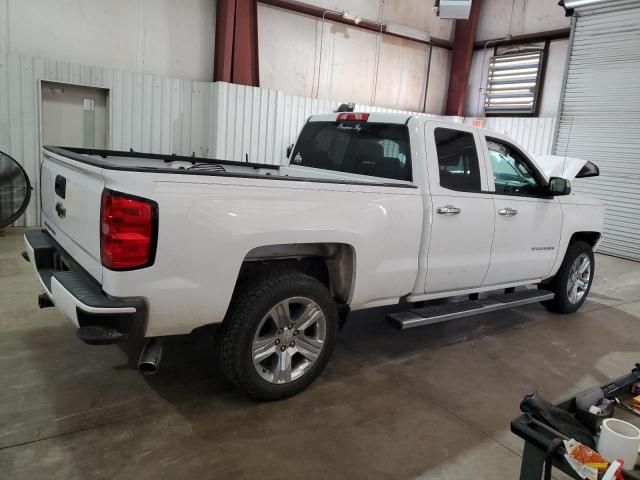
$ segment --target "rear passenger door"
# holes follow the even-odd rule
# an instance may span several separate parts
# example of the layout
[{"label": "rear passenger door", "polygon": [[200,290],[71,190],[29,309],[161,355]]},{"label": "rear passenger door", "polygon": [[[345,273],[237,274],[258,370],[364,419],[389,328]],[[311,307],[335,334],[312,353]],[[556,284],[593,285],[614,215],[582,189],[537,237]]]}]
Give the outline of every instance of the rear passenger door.
[{"label": "rear passenger door", "polygon": [[561,233],[563,214],[558,198],[546,195],[546,180],[533,163],[520,149],[504,139],[487,136],[482,138],[484,154],[489,156],[487,163],[491,177],[490,186],[495,207],[496,223],[491,258],[491,265],[485,281],[485,285],[492,285],[542,279],[550,273],[556,259]]},{"label": "rear passenger door", "polygon": [[484,164],[484,156],[478,154],[479,137],[471,127],[442,122],[428,122],[426,126],[427,162],[432,211],[430,226],[425,226],[425,234],[429,241],[427,259],[426,294],[475,288],[481,286],[489,267],[495,217],[494,205],[490,194],[485,193],[488,189],[487,169]]}]

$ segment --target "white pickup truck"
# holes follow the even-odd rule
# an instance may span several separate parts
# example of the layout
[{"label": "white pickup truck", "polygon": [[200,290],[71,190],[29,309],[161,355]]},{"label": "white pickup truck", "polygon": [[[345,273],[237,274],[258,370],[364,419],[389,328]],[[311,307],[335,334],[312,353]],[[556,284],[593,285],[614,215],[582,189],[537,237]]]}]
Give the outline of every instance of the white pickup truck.
[{"label": "white pickup truck", "polygon": [[549,157],[535,160],[509,139],[498,133],[433,118],[394,114],[343,112],[310,117],[283,166],[232,162],[192,157],[49,147],[43,149],[41,184],[43,229],[26,232],[26,258],[31,262],[45,291],[39,298],[41,307],[55,305],[71,319],[80,338],[90,344],[115,343],[142,336],[149,339],[138,366],[148,374],[159,368],[163,336],[187,334],[202,326],[221,323],[217,336],[219,357],[224,373],[248,395],[267,400],[283,398],[303,390],[320,374],[332,353],[340,326],[349,311],[404,303],[407,310],[390,316],[399,327],[406,328],[543,300],[550,309],[564,313],[576,312],[588,295],[594,272],[594,254],[602,233],[603,209],[597,200],[570,194],[570,178],[598,175],[597,166],[580,160]]}]

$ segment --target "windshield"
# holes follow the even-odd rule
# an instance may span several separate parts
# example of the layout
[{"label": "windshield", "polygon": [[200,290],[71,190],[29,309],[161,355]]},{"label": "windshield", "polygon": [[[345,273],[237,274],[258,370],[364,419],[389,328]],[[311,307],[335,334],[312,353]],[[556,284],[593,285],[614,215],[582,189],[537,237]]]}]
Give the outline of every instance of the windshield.
[{"label": "windshield", "polygon": [[295,165],[398,180],[411,181],[411,170],[409,136],[406,125],[347,122],[309,122],[303,129],[291,157],[291,165]]}]

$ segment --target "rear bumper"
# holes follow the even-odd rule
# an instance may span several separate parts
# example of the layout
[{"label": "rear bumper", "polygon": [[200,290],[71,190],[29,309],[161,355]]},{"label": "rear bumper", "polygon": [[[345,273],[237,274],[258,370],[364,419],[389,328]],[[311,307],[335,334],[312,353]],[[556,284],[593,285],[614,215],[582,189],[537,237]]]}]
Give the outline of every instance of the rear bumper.
[{"label": "rear bumper", "polygon": [[[24,235],[26,254],[46,294],[56,306],[60,310],[71,320],[78,330],[78,336],[87,343],[96,344],[118,343],[132,337],[144,336],[147,310],[145,300],[138,298],[113,298],[103,292],[100,285],[74,261],[55,241],[46,231],[33,230]],[[89,339],[81,333],[91,328],[93,333],[97,331],[109,331],[109,335],[99,338],[94,335]]]}]

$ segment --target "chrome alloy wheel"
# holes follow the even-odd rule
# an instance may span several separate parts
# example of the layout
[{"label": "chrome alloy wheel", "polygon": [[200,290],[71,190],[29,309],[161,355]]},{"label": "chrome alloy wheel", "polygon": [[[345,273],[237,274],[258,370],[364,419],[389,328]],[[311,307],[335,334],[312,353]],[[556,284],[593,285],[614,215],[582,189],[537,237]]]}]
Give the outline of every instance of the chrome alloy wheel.
[{"label": "chrome alloy wheel", "polygon": [[254,368],[261,378],[273,384],[285,384],[300,378],[314,365],[323,349],[326,337],[327,327],[325,315],[319,305],[311,299],[304,297],[293,297],[282,301],[274,306],[264,317],[261,321],[254,336],[251,352]]},{"label": "chrome alloy wheel", "polygon": [[584,296],[590,284],[592,271],[591,266],[591,262],[588,256],[583,253],[576,258],[572,265],[567,282],[567,294],[570,303],[575,304],[579,303]]}]

